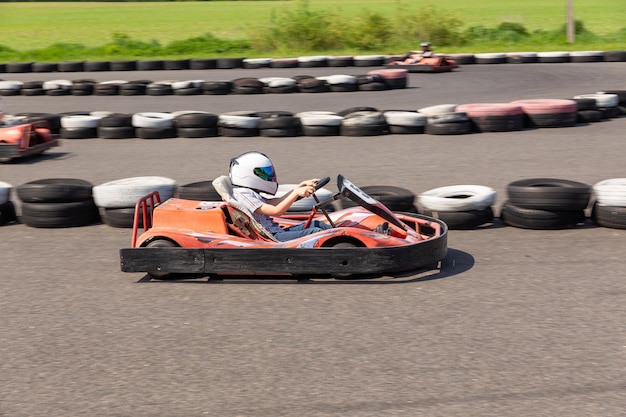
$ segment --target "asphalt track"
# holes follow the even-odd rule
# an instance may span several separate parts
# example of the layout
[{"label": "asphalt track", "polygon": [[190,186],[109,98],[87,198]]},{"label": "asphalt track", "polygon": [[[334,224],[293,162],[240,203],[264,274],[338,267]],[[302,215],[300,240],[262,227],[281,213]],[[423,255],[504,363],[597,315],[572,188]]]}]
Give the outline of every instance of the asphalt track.
[{"label": "asphalt track", "polygon": [[[537,231],[514,228],[498,223],[478,230],[449,232],[449,253],[440,271],[367,281],[225,281],[147,282],[141,274],[120,273],[118,249],[129,245],[131,231],[102,225],[65,229],[38,229],[19,224],[0,227],[0,416],[312,416],[372,417],[387,416],[624,416],[626,412],[626,267],[626,231],[595,226],[592,222],[568,231]],[[40,178],[65,177],[86,179],[96,184],[131,176],[160,175],[176,179],[181,184],[210,179],[226,172],[229,158],[249,149],[265,150],[275,162],[280,182],[291,183],[306,178],[342,174],[358,185],[397,185],[417,193],[443,185],[476,184],[491,186],[497,191],[496,213],[506,197],[505,186],[513,180],[536,177],[562,178],[592,184],[600,180],[626,176],[624,161],[626,117],[583,126],[455,136],[424,135],[364,137],[231,138],[142,140],[67,140],[43,157],[0,167],[0,180],[16,185]],[[3,97],[5,112],[59,112],[79,110],[144,111],[206,110],[218,113],[235,110],[337,110],[366,105],[384,109],[414,109],[435,104],[509,101],[528,98],[565,98],[606,89],[625,89],[626,63],[569,63],[563,64],[473,65],[448,74],[411,74],[408,89],[379,92],[237,96],[100,97]],[[78,79],[229,80],[246,75],[254,77],[364,73],[364,68],[323,68],[313,69],[224,70],[71,74],[2,74],[0,78],[18,80]]]}]

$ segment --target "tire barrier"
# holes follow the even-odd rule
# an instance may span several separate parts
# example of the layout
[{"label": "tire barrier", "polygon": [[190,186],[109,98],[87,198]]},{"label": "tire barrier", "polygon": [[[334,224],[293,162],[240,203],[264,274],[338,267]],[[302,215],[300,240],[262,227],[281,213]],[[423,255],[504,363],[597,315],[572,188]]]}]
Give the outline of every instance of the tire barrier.
[{"label": "tire barrier", "polygon": [[[305,56],[294,58],[222,58],[174,59],[98,61],[47,63],[29,62],[16,62],[0,63],[0,73],[59,72],[79,72],[171,70],[201,69],[270,68],[353,67],[364,67],[381,66],[388,62],[404,59],[408,54],[392,55],[323,56]],[[459,65],[519,63],[553,63],[626,62],[626,50],[610,50],[608,51],[564,51],[530,52],[435,54],[455,60]]]},{"label": "tire barrier", "polygon": [[228,81],[194,80],[161,80],[157,81],[147,80],[113,80],[98,82],[91,79],[81,79],[77,80],[59,79],[48,81],[31,81],[27,82],[7,80],[0,80],[0,96],[32,96],[39,95],[62,96],[85,96],[89,95],[104,96],[127,96],[216,95],[239,94],[270,94],[328,92],[376,91],[408,88],[408,71],[403,69],[379,69],[355,76],[338,74],[318,77],[304,76],[291,78],[287,77],[243,77]]},{"label": "tire barrier", "polygon": [[[570,99],[530,99],[501,103],[440,104],[413,110],[381,110],[368,106],[353,107],[336,112],[324,111],[307,111],[298,113],[265,111],[259,112],[236,111],[217,115],[203,111],[191,110],[172,112],[140,112],[132,114],[124,114],[109,112],[73,112],[56,114],[44,113],[21,113],[5,116],[5,123],[16,124],[44,120],[49,124],[51,133],[66,139],[124,139],[207,138],[219,136],[234,137],[264,136],[269,137],[320,136],[371,136],[393,134],[461,135],[473,133],[517,131],[527,129],[568,127],[611,119],[626,114],[626,90],[610,90],[610,91],[578,95]],[[342,85],[348,85],[346,76],[342,76]],[[298,82],[305,82],[310,79],[303,76]],[[283,79],[274,79],[277,83],[281,85]]]},{"label": "tire barrier", "polygon": [[[94,186],[87,181],[69,178],[50,178],[32,181],[14,188],[8,183],[0,182],[0,225],[18,223],[37,228],[62,228],[84,226],[101,223],[118,228],[132,228],[136,201],[149,192],[159,191],[162,202],[172,197],[202,201],[217,201],[222,200],[209,179],[178,186],[176,180],[166,177],[148,176],[119,179]],[[510,182],[506,187],[507,198],[501,206],[499,218],[504,225],[525,229],[544,230],[572,228],[582,224],[588,219],[584,211],[591,208],[589,218],[599,227],[626,229],[626,177],[603,180],[592,186],[571,180],[548,178],[531,178]],[[393,211],[418,213],[437,218],[447,223],[451,230],[464,230],[488,227],[495,222],[494,206],[496,201],[496,191],[485,185],[451,185],[425,191],[417,195],[405,188],[388,185],[369,185],[360,188]],[[314,199],[308,198],[297,201],[289,212],[296,213],[310,212],[315,203]],[[342,199],[329,206],[329,211],[355,206],[350,200]],[[17,217],[14,203],[10,197],[13,189],[21,202],[22,214]],[[332,191],[323,188],[317,193],[320,200],[328,199],[333,195]],[[293,188],[294,184],[282,184],[276,195],[281,195]]]},{"label": "tire barrier", "polygon": [[511,182],[507,187],[508,200],[504,203],[501,213],[501,219],[505,224],[515,227],[538,230],[571,228],[583,223],[585,219],[585,210],[590,203],[592,192],[592,186],[569,180],[546,178],[533,178]]}]

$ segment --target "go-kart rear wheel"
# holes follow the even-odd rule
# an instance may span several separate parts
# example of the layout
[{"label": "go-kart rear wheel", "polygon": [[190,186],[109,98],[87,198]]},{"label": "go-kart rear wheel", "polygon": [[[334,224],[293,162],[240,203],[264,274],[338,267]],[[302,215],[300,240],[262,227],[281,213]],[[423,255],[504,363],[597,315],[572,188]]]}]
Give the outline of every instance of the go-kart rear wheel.
[{"label": "go-kart rear wheel", "polygon": [[[358,247],[355,243],[343,241],[332,245],[331,247],[336,248],[340,248],[345,249],[350,248],[354,248]],[[355,279],[354,275],[350,273],[336,273],[331,275],[336,279],[340,280],[344,280]]]},{"label": "go-kart rear wheel", "polygon": [[[151,278],[161,280],[167,280],[180,279],[182,274],[176,274],[168,272],[156,271],[147,271],[147,273]],[[175,242],[165,239],[157,239],[148,243],[145,247],[152,248],[170,248],[179,246]]]}]

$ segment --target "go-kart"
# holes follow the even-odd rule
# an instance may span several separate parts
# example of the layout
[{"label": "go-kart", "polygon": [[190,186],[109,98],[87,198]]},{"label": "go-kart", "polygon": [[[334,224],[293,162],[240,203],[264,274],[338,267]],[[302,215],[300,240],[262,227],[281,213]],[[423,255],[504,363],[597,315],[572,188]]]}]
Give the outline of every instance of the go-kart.
[{"label": "go-kart", "polygon": [[[164,279],[197,278],[205,276],[218,279],[246,277],[283,277],[302,279],[325,277],[345,279],[381,276],[386,273],[435,269],[447,253],[447,224],[437,219],[413,213],[395,213],[368,195],[340,174],[337,180],[338,192],[324,201],[318,201],[316,193],[312,197],[315,201],[310,213],[288,213],[273,219],[283,227],[302,222],[307,226],[314,220],[324,221],[333,227],[281,243],[255,221],[252,215],[232,198],[232,185],[227,175],[218,178],[212,183],[224,201],[199,201],[174,198],[161,202],[158,193],[153,192],[139,199],[136,206],[131,247],[120,249],[121,267],[122,272],[146,272],[149,278]],[[332,203],[341,198],[348,198],[359,206],[331,211]],[[317,182],[317,191],[329,182],[330,178],[326,177]]]},{"label": "go-kart", "polygon": [[30,156],[40,154],[51,148],[59,145],[58,141],[51,133],[48,123],[44,120],[14,125],[10,125],[6,127],[0,126],[0,162],[9,162],[13,160]]},{"label": "go-kart", "polygon": [[387,64],[385,68],[396,68],[405,69],[411,73],[432,73],[449,72],[459,67],[459,66],[455,61],[444,56],[437,56],[433,57],[425,57],[410,63],[406,61],[393,61]]}]

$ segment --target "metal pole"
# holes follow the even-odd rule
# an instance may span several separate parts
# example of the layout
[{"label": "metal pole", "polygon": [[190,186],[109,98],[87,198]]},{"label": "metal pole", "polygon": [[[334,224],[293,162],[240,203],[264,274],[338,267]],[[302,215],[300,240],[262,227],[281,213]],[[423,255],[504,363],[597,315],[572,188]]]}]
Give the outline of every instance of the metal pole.
[{"label": "metal pole", "polygon": [[575,43],[575,30],[574,9],[573,0],[566,0],[566,5],[567,25],[566,23],[567,41],[569,43]]}]

